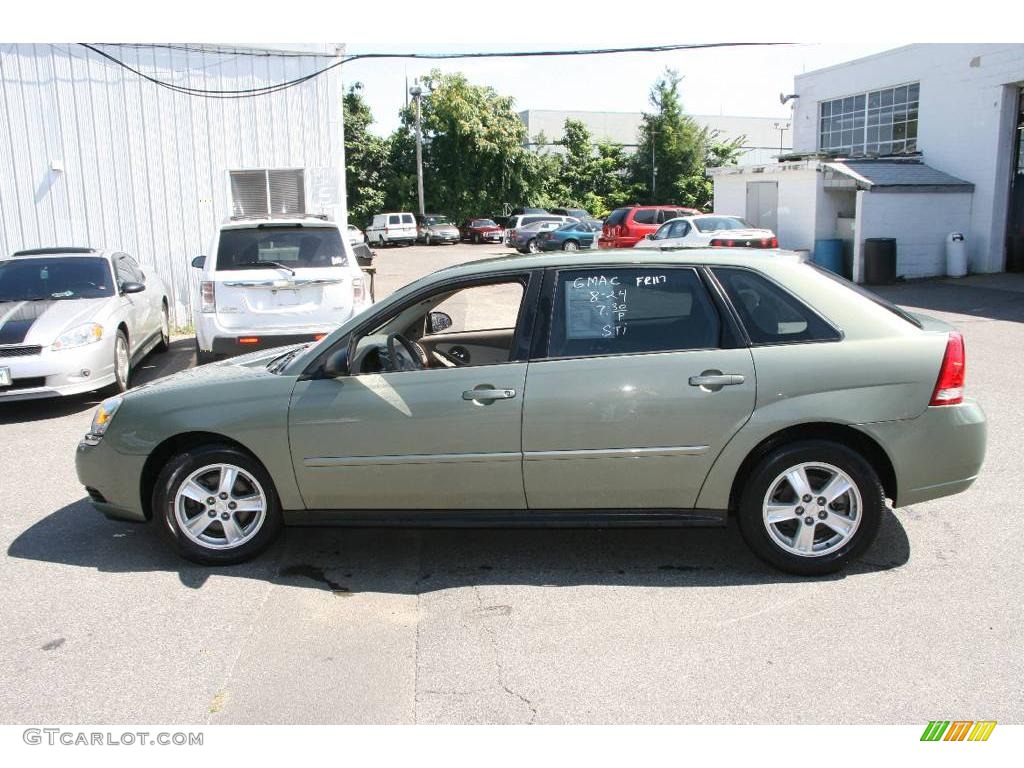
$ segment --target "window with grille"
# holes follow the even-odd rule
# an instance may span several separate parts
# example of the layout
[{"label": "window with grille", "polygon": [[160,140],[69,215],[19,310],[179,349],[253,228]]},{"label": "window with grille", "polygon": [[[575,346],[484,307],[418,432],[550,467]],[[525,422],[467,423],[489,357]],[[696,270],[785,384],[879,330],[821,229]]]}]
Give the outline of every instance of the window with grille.
[{"label": "window with grille", "polygon": [[304,169],[261,169],[259,170],[235,170],[229,172],[233,217],[260,217],[297,215],[305,213]]},{"label": "window with grille", "polygon": [[819,149],[823,152],[853,156],[898,154],[917,151],[919,92],[919,83],[913,83],[825,101],[819,103]]}]

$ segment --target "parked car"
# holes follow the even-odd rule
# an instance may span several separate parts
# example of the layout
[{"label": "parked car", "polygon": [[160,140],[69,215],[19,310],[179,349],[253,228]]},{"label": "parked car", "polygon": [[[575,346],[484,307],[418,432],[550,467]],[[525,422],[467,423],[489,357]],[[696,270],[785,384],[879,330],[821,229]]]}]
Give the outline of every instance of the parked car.
[{"label": "parked car", "polygon": [[580,220],[591,219],[592,217],[590,213],[584,209],[572,208],[563,208],[558,207],[550,209],[551,213],[575,218]]},{"label": "parked car", "polygon": [[505,227],[505,244],[511,247],[515,247],[517,230],[524,227],[540,222],[553,222],[559,225],[575,219],[568,217],[549,214],[521,214],[510,217]]},{"label": "parked car", "polygon": [[459,242],[461,238],[459,230],[450,220],[447,216],[436,214],[417,215],[416,219],[417,225],[417,241],[429,245],[449,243],[453,244]]},{"label": "parked car", "polygon": [[942,321],[906,312],[788,252],[766,260],[745,248],[577,253],[478,261],[435,272],[399,290],[316,343],[242,357],[170,376],[102,403],[76,453],[77,475],[97,509],[113,519],[152,520],[186,558],[217,565],[247,560],[272,543],[285,523],[622,525],[723,524],[733,515],[752,550],[778,568],[805,576],[833,572],[866,552],[879,529],[889,498],[894,506],[913,505],[968,489],[980,471],[986,444],[986,415],[964,391],[965,352],[962,337]]},{"label": "parked car", "polygon": [[675,218],[665,223],[655,232],[638,241],[634,247],[658,249],[677,247],[698,247],[702,246],[727,247],[778,248],[778,240],[774,233],[768,229],[753,227],[740,217],[710,214]]},{"label": "parked car", "polygon": [[417,230],[416,219],[412,213],[403,212],[385,213],[374,215],[372,222],[366,229],[365,234],[368,244],[381,246],[397,244],[398,245],[411,245],[417,241]]},{"label": "parked car", "polygon": [[316,217],[259,218],[228,219],[216,233],[208,256],[197,256],[191,264],[201,271],[199,300],[194,313],[197,362],[205,363],[242,353],[322,338],[370,303],[364,280],[347,238],[343,239],[338,224]]},{"label": "parked car", "polygon": [[559,221],[538,221],[520,227],[514,230],[511,246],[521,253],[537,253],[540,249],[538,238],[541,234],[557,229],[564,224]]},{"label": "parked car", "polygon": [[525,215],[541,215],[550,213],[547,209],[535,207],[519,207],[511,209],[510,216]]},{"label": "parked car", "polygon": [[538,251],[548,251],[559,250],[572,251],[591,248],[595,246],[598,235],[596,230],[589,224],[585,222],[568,222],[554,229],[539,232],[535,238],[535,244]]},{"label": "parked car", "polygon": [[599,248],[630,248],[647,235],[655,232],[661,224],[678,217],[702,213],[695,209],[676,206],[628,206],[615,209],[604,221],[603,232],[599,240]]},{"label": "parked car", "polygon": [[461,235],[462,239],[478,244],[486,242],[496,242],[501,243],[504,238],[504,232],[502,227],[497,224],[494,220],[486,218],[477,218],[466,221],[461,229]]},{"label": "parked car", "polygon": [[347,227],[349,243],[353,245],[366,242],[367,240],[366,235],[358,227],[353,224],[348,224]]},{"label": "parked car", "polygon": [[123,252],[70,247],[23,250],[0,262],[0,402],[79,394],[109,387],[116,392],[128,389],[133,366],[152,349],[167,350],[170,339],[169,304],[166,288],[159,276],[145,271],[131,255]]}]

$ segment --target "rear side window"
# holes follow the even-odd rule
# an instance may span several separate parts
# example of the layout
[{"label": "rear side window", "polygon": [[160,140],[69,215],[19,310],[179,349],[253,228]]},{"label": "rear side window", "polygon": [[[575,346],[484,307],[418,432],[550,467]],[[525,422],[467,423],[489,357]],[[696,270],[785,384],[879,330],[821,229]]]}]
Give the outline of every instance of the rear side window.
[{"label": "rear side window", "polygon": [[402,214],[402,224],[415,224],[415,220],[413,214]]},{"label": "rear side window", "polygon": [[216,260],[216,267],[219,271],[257,268],[274,263],[293,269],[313,267],[344,266],[348,264],[339,229],[331,227],[286,226],[282,227],[228,229],[221,231]]},{"label": "rear side window", "polygon": [[401,217],[398,215],[388,215],[388,224],[393,225],[397,225],[401,223]]},{"label": "rear side window", "polygon": [[660,267],[569,271],[560,272],[557,283],[547,357],[573,357],[718,348],[721,328],[718,314],[694,269]]},{"label": "rear side window", "polygon": [[656,223],[657,217],[657,211],[654,209],[638,209],[634,216],[634,222],[640,224],[652,224]]},{"label": "rear side window", "polygon": [[617,226],[622,224],[631,208],[619,208],[611,212],[605,221],[605,224],[609,226]]},{"label": "rear side window", "polygon": [[728,268],[714,268],[714,272],[736,309],[752,343],[757,344],[772,344],[813,341],[832,341],[841,338],[838,331],[802,302],[789,293],[762,276],[749,270]]}]

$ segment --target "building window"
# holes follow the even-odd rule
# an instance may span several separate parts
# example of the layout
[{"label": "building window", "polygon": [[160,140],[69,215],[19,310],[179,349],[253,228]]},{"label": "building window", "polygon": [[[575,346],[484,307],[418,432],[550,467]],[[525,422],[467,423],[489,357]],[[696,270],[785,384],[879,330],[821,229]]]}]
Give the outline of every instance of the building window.
[{"label": "building window", "polygon": [[887,155],[917,151],[919,84],[913,83],[832,100],[819,102],[819,150],[830,154],[861,155]]}]

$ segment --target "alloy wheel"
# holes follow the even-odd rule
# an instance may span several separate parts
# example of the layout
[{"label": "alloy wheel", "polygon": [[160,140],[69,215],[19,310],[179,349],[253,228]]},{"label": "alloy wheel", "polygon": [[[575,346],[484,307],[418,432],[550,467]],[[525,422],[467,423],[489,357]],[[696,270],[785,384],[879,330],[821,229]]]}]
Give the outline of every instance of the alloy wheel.
[{"label": "alloy wheel", "polygon": [[251,473],[233,464],[211,464],[203,467],[190,474],[179,487],[174,497],[174,513],[179,529],[192,541],[207,549],[233,549],[251,540],[261,528],[267,516],[267,499],[265,491]]},{"label": "alloy wheel", "polygon": [[539,253],[539,248],[536,242],[536,238],[529,240],[527,247],[529,253]]},{"label": "alloy wheel", "polygon": [[576,242],[571,240],[565,242],[563,246],[563,251],[578,251],[578,246]]},{"label": "alloy wheel", "polygon": [[784,470],[769,485],[762,504],[763,523],[774,543],[786,552],[803,557],[820,557],[834,552],[848,543],[858,530],[862,519],[863,505],[860,491],[850,475],[833,465],[821,462],[805,462]]},{"label": "alloy wheel", "polygon": [[130,358],[127,340],[119,333],[115,341],[115,373],[118,383],[126,388],[130,369]]}]

